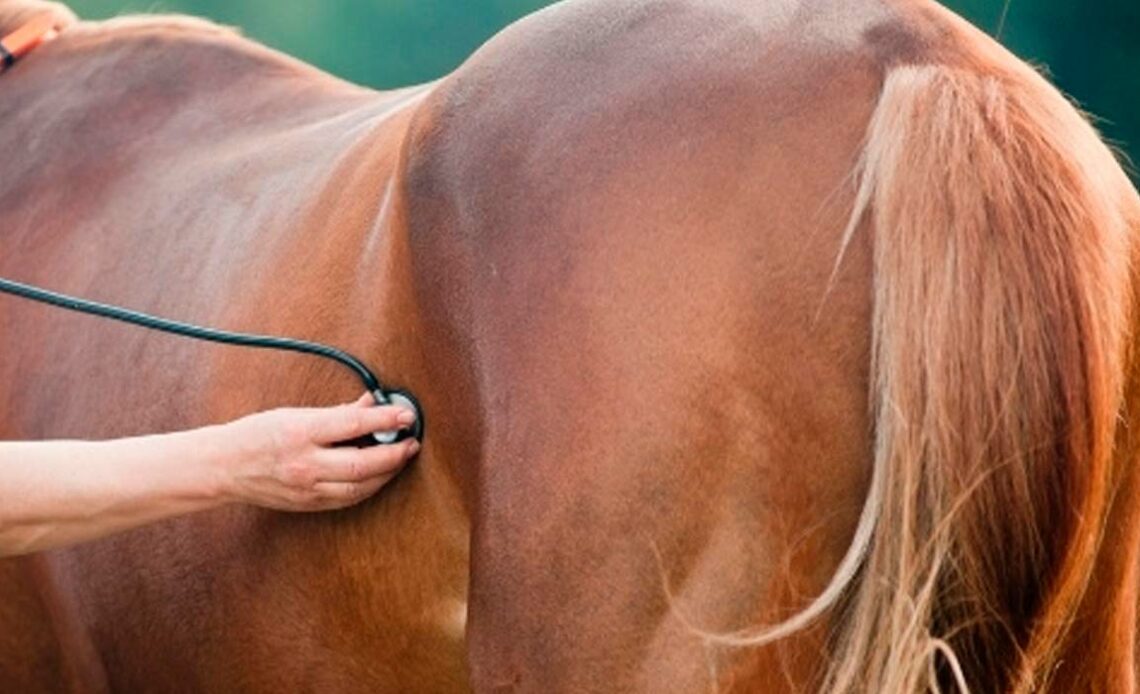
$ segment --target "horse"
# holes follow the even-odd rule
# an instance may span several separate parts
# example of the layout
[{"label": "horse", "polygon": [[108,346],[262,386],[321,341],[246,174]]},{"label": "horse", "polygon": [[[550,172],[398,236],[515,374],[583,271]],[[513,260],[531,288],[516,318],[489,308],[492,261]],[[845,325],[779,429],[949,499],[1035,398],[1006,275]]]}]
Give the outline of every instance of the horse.
[{"label": "horse", "polygon": [[[1140,375],[1135,346],[1140,196],[1092,126],[1052,85],[990,38],[931,0],[629,0],[567,0],[504,29],[446,78],[385,93],[351,85],[206,21],[165,15],[81,22],[64,6],[39,0],[0,0],[0,36],[38,14],[51,14],[59,33],[0,77],[0,275],[199,324],[322,341],[351,351],[420,397],[429,426],[421,457],[377,497],[349,511],[301,516],[235,506],[161,523],[94,543],[0,562],[0,691],[629,692],[1135,691],[1140,489],[1136,464]],[[3,297],[0,301],[0,435],[13,439],[114,437],[200,426],[276,405],[327,405],[356,393],[349,375],[307,357],[204,345]]]}]

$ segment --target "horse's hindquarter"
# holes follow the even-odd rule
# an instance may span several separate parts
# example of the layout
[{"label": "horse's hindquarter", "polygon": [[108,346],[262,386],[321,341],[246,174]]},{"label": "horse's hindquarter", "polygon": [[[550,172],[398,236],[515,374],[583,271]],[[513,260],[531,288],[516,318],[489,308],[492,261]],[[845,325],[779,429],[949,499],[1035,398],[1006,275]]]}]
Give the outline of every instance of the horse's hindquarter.
[{"label": "horse's hindquarter", "polygon": [[[385,96],[357,90],[201,24],[123,23],[115,31],[77,26],[14,69],[0,84],[5,169],[0,175],[0,203],[5,211],[0,274],[185,320],[244,330],[315,339],[345,347],[439,408],[425,365],[439,356],[419,344],[418,313],[407,287],[399,159],[405,127],[422,93]],[[129,691],[452,691],[463,688],[462,636],[466,582],[466,520],[448,476],[437,462],[448,458],[446,436],[431,437],[421,459],[379,498],[347,512],[306,517],[230,509],[169,522],[66,552],[5,562],[3,632],[28,634],[0,654],[0,681],[8,691],[40,689],[51,683],[29,680],[53,668],[29,666],[65,659],[81,686]],[[5,438],[105,437],[197,426],[271,406],[326,403],[354,398],[360,386],[335,367],[298,357],[203,345],[9,300],[0,301],[6,355],[0,368],[0,432]],[[35,581],[21,568],[42,562]],[[50,635],[58,652],[43,652]]]},{"label": "horse's hindquarter", "polygon": [[[417,285],[430,314],[447,316],[472,354],[482,440],[473,487],[469,640],[472,682],[479,691],[810,691],[827,677],[839,691],[925,691],[929,686],[990,691],[1132,691],[1135,678],[1135,509],[1133,452],[1111,442],[1131,427],[1118,403],[1127,309],[1125,260],[1136,231],[1137,194],[1096,135],[1050,86],[991,39],[926,0],[783,2],[581,0],[557,5],[500,36],[432,96],[431,141],[409,161],[411,241]],[[848,602],[816,624],[764,648],[707,648],[701,634],[777,623],[800,612],[835,577]],[[843,237],[852,209],[876,234],[876,321],[871,320],[870,228]],[[864,575],[835,571],[848,550],[862,553]],[[881,497],[867,494],[873,444],[878,458]],[[874,394],[868,381],[872,329],[880,359]],[[874,533],[852,539],[866,499]],[[861,179],[861,205],[853,206],[853,175]],[[882,418],[872,432],[869,395]],[[1056,410],[1073,392],[1080,407]],[[994,369],[973,371],[974,355]]]},{"label": "horse's hindquarter", "polygon": [[714,679],[754,692],[806,685],[820,669],[821,630],[809,630],[772,649],[710,652],[684,623],[720,632],[780,621],[822,590],[847,546],[866,491],[869,446],[866,410],[870,273],[865,234],[856,237],[828,291],[850,205],[849,181],[880,78],[860,47],[857,12],[800,16],[783,5],[579,2],[560,5],[526,21],[493,41],[426,103],[436,138],[409,161],[413,258],[432,258],[436,267],[416,269],[425,296],[464,296],[425,307],[466,327],[485,428],[475,493],[469,637],[474,685],[484,691],[704,691]]}]

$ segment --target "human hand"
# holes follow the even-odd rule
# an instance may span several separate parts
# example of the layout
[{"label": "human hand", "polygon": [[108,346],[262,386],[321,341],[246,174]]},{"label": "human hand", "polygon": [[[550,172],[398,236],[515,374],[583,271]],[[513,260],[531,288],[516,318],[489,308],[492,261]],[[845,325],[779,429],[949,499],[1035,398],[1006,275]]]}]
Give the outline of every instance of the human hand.
[{"label": "human hand", "polygon": [[279,409],[255,414],[222,426],[223,436],[233,445],[223,444],[227,450],[240,449],[243,453],[223,463],[224,494],[232,500],[275,509],[293,511],[322,511],[350,506],[372,495],[397,474],[405,462],[419,451],[420,445],[413,439],[365,448],[337,447],[332,445],[376,432],[409,427],[416,420],[413,413],[400,407],[375,405],[371,395],[367,394],[354,403],[335,407]]}]

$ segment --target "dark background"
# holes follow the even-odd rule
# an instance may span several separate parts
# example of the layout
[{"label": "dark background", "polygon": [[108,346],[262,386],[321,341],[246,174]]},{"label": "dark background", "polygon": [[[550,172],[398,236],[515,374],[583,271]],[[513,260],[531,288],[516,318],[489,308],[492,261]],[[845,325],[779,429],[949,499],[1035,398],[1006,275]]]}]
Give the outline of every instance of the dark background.
[{"label": "dark background", "polygon": [[[158,0],[71,0],[67,3],[83,17],[94,18],[141,11],[192,13],[239,27],[249,36],[350,80],[382,88],[426,81],[446,74],[504,25],[551,2],[537,0]],[[1048,71],[1065,91],[1097,118],[1101,132],[1127,152],[1140,156],[1140,50],[1140,0],[1011,0],[1001,40],[1017,54]],[[1004,0],[953,0],[945,3],[991,34],[996,34],[1006,4]]]}]

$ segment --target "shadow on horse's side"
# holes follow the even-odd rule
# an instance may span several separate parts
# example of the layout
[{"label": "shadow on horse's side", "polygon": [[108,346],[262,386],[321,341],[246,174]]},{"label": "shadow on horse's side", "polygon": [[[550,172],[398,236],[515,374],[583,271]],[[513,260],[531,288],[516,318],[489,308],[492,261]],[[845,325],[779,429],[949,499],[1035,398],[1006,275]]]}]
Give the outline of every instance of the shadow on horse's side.
[{"label": "shadow on horse's side", "polygon": [[[1095,132],[1045,80],[962,20],[924,0],[828,0],[821,3],[570,0],[507,28],[453,74],[434,84],[381,94],[342,82],[205,22],[167,16],[77,23],[63,7],[30,0],[0,0],[0,34],[37,12],[56,12],[63,31],[0,78],[0,275],[203,324],[319,340],[349,349],[422,398],[431,427],[421,459],[377,498],[349,511],[300,517],[240,507],[188,517],[65,551],[0,562],[0,691],[864,691],[1133,691],[1137,615],[1136,365],[1131,344],[1138,195]],[[109,437],[203,425],[271,406],[340,402],[357,389],[345,373],[305,358],[208,346],[0,299],[0,434],[7,438]]]}]

